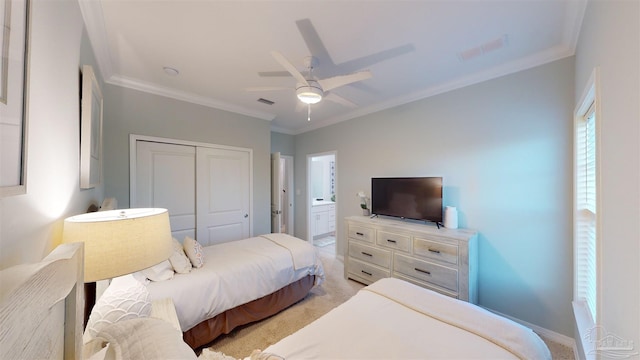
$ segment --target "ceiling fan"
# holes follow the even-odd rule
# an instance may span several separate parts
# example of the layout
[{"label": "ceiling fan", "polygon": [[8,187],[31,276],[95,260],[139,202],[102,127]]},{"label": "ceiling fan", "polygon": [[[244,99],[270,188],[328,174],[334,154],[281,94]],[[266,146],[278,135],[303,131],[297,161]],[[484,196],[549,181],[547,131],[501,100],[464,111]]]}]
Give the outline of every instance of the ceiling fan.
[{"label": "ceiling fan", "polygon": [[[315,56],[310,56],[304,59],[304,64],[307,71],[305,76],[286,58],[280,53],[276,51],[271,51],[271,54],[278,63],[292,76],[297,80],[295,90],[298,100],[307,105],[308,111],[308,120],[310,120],[310,106],[319,102],[324,99],[331,101],[350,107],[358,107],[355,103],[329,91],[336,88],[353,83],[371,78],[373,74],[368,70],[361,71],[348,74],[335,76],[323,79],[316,78],[313,74],[313,69],[318,66],[318,60]],[[249,91],[258,91],[281,90],[288,88],[260,87],[246,89]]]}]

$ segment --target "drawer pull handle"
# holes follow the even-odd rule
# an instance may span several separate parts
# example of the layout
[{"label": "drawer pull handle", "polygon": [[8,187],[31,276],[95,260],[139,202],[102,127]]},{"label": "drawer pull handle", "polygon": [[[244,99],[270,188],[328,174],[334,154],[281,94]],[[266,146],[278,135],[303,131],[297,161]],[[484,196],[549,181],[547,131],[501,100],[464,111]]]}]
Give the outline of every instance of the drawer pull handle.
[{"label": "drawer pull handle", "polygon": [[367,272],[363,270],[361,270],[361,272],[369,276],[372,276],[372,273]]},{"label": "drawer pull handle", "polygon": [[428,251],[433,253],[440,254],[440,250],[428,249]]},{"label": "drawer pull handle", "polygon": [[394,243],[394,244],[398,242],[396,240],[388,239],[387,238],[387,242]]},{"label": "drawer pull handle", "polygon": [[414,270],[428,275],[431,275],[431,272],[417,268],[414,268]]},{"label": "drawer pull handle", "polygon": [[356,232],[356,235],[360,236],[364,236],[364,234],[360,232]]},{"label": "drawer pull handle", "polygon": [[361,252],[363,255],[371,257],[374,256],[372,254],[364,252]]}]

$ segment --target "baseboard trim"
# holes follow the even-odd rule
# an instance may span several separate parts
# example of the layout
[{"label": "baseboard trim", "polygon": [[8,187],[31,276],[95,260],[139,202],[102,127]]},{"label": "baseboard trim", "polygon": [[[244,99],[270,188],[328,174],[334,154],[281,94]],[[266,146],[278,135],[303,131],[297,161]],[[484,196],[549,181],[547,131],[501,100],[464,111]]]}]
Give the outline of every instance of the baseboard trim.
[{"label": "baseboard trim", "polygon": [[531,329],[539,335],[568,347],[570,347],[574,350],[574,354],[577,354],[577,350],[576,345],[574,338],[561,334],[539,326],[522,320],[502,313],[488,308],[482,307],[491,312],[501,316],[507,318]]}]

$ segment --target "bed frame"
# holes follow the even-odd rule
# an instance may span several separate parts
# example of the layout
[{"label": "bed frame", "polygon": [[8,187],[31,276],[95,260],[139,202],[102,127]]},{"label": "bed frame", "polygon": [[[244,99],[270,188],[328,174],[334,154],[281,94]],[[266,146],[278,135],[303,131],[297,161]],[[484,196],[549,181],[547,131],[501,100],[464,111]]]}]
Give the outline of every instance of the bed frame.
[{"label": "bed frame", "polygon": [[228,310],[198,324],[189,330],[183,333],[183,339],[192,349],[197,350],[211,343],[219,336],[223,334],[227,334],[237,327],[258,321],[274,315],[292,305],[305,298],[315,284],[315,275],[309,275],[278,290],[273,293]]},{"label": "bed frame", "polygon": [[0,324],[0,359],[82,359],[82,325],[84,296],[83,243],[70,243],[59,246],[44,259],[37,263],[19,265],[0,271]]}]

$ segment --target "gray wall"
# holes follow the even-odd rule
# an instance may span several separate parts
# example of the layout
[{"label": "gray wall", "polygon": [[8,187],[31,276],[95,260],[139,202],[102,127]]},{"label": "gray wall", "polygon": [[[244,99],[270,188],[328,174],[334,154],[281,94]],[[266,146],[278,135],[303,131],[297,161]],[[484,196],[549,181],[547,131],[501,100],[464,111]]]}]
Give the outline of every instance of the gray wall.
[{"label": "gray wall", "polygon": [[275,132],[271,132],[271,153],[279,152],[283,155],[295,156],[295,139],[293,135],[291,135]]},{"label": "gray wall", "polygon": [[579,101],[595,66],[600,68],[600,87],[601,113],[597,121],[601,124],[600,153],[600,239],[600,265],[601,291],[600,318],[598,322],[606,332],[627,341],[633,341],[636,358],[640,341],[640,130],[640,3],[636,1],[590,1],[586,11],[576,54],[576,87],[575,102]]},{"label": "gray wall", "polygon": [[19,264],[39,261],[61,242],[63,219],[69,216],[85,212],[91,203],[99,204],[102,200],[103,185],[82,191],[79,185],[80,135],[80,70],[83,64],[91,64],[99,72],[88,40],[77,0],[61,0],[57,1],[32,1],[30,61],[27,140],[27,194],[0,198],[0,269]]},{"label": "gray wall", "polygon": [[118,207],[125,208],[129,206],[129,134],[152,136],[240,147],[253,149],[253,187],[254,235],[270,232],[270,122],[137,91],[107,84],[104,89],[104,146],[105,196],[114,197],[118,200]]},{"label": "gray wall", "polygon": [[[480,305],[568,336],[573,334],[571,309],[572,285],[571,195],[572,189],[572,113],[574,100],[573,57],[398,107],[295,136],[295,188],[306,194],[306,158],[308,154],[337,150],[337,219],[361,214],[356,193],[364,189],[370,196],[370,178],[376,176],[444,176],[444,204],[458,207],[461,227],[476,229],[479,233],[479,295]],[[296,236],[306,238],[306,210],[296,212]],[[338,219],[338,252],[344,255],[344,223]],[[305,195],[297,195],[296,209],[306,209]]]}]

